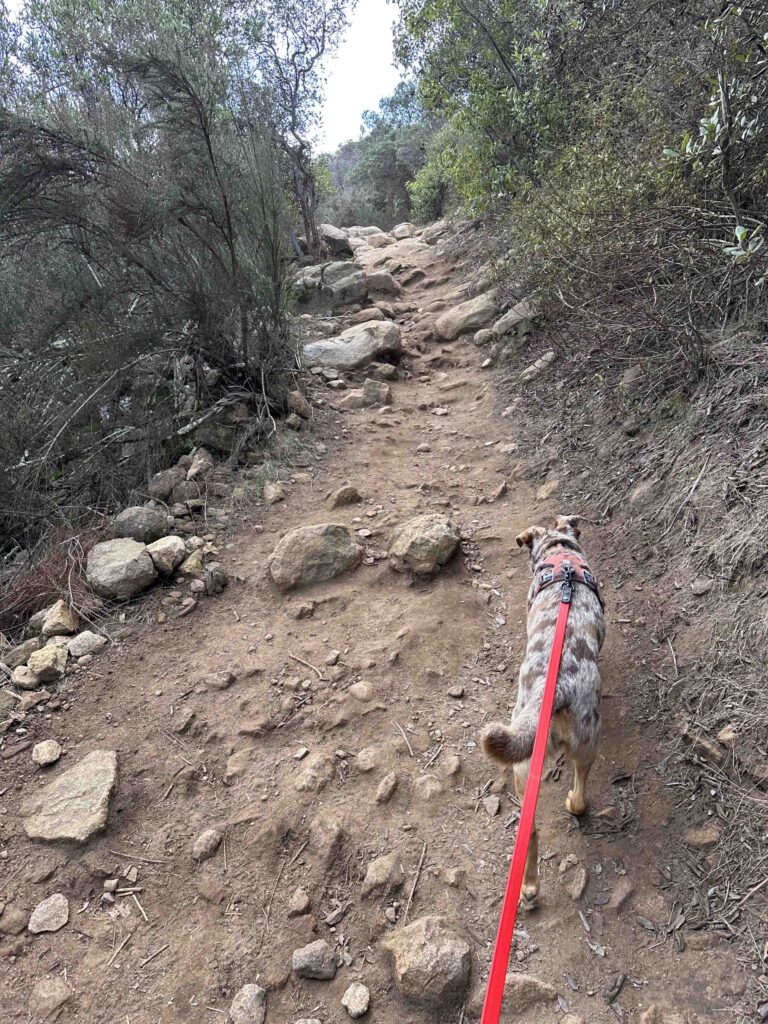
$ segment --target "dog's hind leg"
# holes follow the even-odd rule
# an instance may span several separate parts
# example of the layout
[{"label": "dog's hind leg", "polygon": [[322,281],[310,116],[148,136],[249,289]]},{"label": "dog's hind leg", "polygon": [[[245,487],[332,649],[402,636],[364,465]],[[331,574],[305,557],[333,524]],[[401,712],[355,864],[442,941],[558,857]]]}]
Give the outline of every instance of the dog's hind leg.
[{"label": "dog's hind leg", "polygon": [[[534,824],[527,855],[522,888],[522,895],[525,900],[530,903],[536,900],[540,888],[538,865],[538,835]],[[515,765],[514,772],[515,787],[518,797],[522,805],[528,778],[528,761]]]},{"label": "dog's hind leg", "polygon": [[594,758],[590,757],[589,759],[574,759],[574,780],[573,787],[569,792],[565,803],[567,811],[571,814],[578,817],[583,815],[587,809],[588,803],[586,792],[588,778]]}]

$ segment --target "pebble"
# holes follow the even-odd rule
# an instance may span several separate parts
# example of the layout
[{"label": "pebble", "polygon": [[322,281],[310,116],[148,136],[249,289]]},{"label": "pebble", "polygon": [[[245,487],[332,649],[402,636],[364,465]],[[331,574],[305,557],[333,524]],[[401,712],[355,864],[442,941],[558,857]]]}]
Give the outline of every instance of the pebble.
[{"label": "pebble", "polygon": [[69,906],[67,898],[63,894],[57,893],[47,898],[37,905],[31,915],[27,926],[29,931],[35,934],[58,931],[67,924],[69,917]]},{"label": "pebble", "polygon": [[41,767],[45,767],[54,763],[59,759],[62,753],[62,749],[59,743],[54,740],[46,740],[38,743],[34,746],[32,753],[32,759],[34,763]]},{"label": "pebble", "polygon": [[325,664],[329,666],[333,666],[337,664],[342,653],[338,650],[332,650],[327,656],[325,660]]},{"label": "pebble", "polygon": [[586,890],[588,881],[588,874],[587,869],[583,866],[578,866],[570,873],[567,887],[567,891],[569,895],[574,901],[578,901],[584,894]]},{"label": "pebble", "polygon": [[501,801],[498,795],[493,794],[484,798],[483,805],[490,818],[499,814],[501,806]]},{"label": "pebble", "polygon": [[324,940],[320,939],[295,950],[292,957],[292,968],[297,977],[318,980],[330,980],[335,977],[337,966],[336,954],[331,946]]},{"label": "pebble", "polygon": [[368,1011],[370,1003],[370,993],[368,988],[360,982],[354,982],[347,989],[342,998],[342,1005],[347,1011],[349,1015],[352,1019],[357,1019],[365,1015]]},{"label": "pebble", "polygon": [[465,692],[465,688],[460,685],[456,685],[449,688],[448,693],[449,696],[455,699],[460,699],[464,697]]},{"label": "pebble", "polygon": [[263,1024],[266,1013],[266,991],[256,984],[246,984],[236,994],[230,1006],[229,1017],[231,1024]]},{"label": "pebble", "polygon": [[192,856],[196,861],[201,862],[209,859],[214,856],[220,845],[223,838],[222,834],[219,830],[211,828],[201,833],[195,841],[192,847]]},{"label": "pebble", "polygon": [[398,775],[393,772],[386,775],[380,782],[377,789],[375,799],[377,804],[387,803],[394,794],[398,786]]},{"label": "pebble", "polygon": [[290,918],[301,916],[309,912],[311,908],[311,900],[309,895],[303,888],[296,888],[291,895],[289,899],[287,916]]}]

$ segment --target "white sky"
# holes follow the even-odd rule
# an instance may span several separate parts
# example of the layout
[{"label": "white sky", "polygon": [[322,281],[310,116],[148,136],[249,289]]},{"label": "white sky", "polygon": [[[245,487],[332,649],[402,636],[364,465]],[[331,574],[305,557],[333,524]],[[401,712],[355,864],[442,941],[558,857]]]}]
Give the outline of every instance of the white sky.
[{"label": "white sky", "polygon": [[328,77],[323,115],[323,126],[318,139],[317,152],[332,151],[342,142],[359,137],[362,112],[376,108],[380,99],[392,92],[401,76],[393,65],[392,27],[396,17],[396,6],[383,0],[358,0],[356,12],[336,55],[327,64]]}]

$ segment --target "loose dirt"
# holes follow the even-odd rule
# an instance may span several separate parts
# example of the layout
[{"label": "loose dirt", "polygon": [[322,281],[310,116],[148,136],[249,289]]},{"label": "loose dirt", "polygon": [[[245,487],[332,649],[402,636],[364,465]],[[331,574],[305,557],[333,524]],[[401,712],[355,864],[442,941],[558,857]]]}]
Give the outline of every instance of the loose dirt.
[{"label": "loose dirt", "polygon": [[[220,1023],[240,986],[256,982],[267,990],[267,1022],[348,1020],[340,999],[354,980],[371,989],[369,1020],[390,1024],[477,1020],[519,811],[512,786],[483,758],[477,742],[484,721],[510,714],[524,642],[528,568],[513,539],[524,527],[582,509],[561,507],[563,491],[539,490],[552,440],[519,442],[525,392],[507,416],[482,355],[468,339],[445,345],[430,339],[424,307],[454,295],[465,271],[446,249],[434,248],[410,260],[419,271],[404,297],[418,309],[400,318],[410,353],[407,378],[393,383],[392,411],[333,411],[334,392],[322,390],[327,405],[315,410],[314,433],[330,447],[324,460],[294,473],[284,501],[244,517],[218,545],[231,586],[187,617],[160,624],[157,591],[139,604],[131,633],[62,685],[60,709],[33,718],[28,740],[58,739],[66,753],[54,772],[97,749],[117,749],[121,779],[106,831],[82,849],[27,841],[17,812],[22,799],[49,777],[32,763],[28,749],[0,764],[0,902],[29,911],[54,892],[69,897],[70,922],[57,933],[0,937],[0,1004],[5,1022],[39,1020],[26,1009],[31,989],[43,977],[63,978],[73,992],[58,1019],[106,1024]],[[578,822],[564,811],[568,769],[550,763],[540,802],[542,896],[538,908],[520,917],[511,967],[552,985],[558,996],[524,1009],[509,1005],[505,1019],[532,1024],[570,1013],[589,1021],[728,1021],[748,980],[734,953],[716,933],[686,929],[674,900],[674,882],[690,852],[681,839],[693,823],[685,793],[667,785],[668,748],[654,713],[654,662],[661,654],[632,625],[653,602],[653,593],[626,587],[621,536],[586,525],[581,536],[607,599],[608,639],[603,653],[604,737],[591,781],[591,812]],[[467,999],[444,1013],[409,1005],[397,993],[381,939],[405,921],[428,915],[444,916],[470,943],[473,964]],[[354,572],[295,594],[280,595],[266,576],[267,556],[286,529],[332,520],[365,531],[366,562]],[[445,511],[463,530],[461,554],[432,581],[416,583],[390,569],[383,555],[393,525],[426,511]],[[292,951],[320,937],[329,941],[344,957],[333,981],[300,981],[291,972]],[[369,862],[392,850],[401,853],[406,882],[389,897],[363,898],[360,887]],[[296,791],[295,781],[320,752],[333,759],[329,782],[317,792]],[[364,503],[327,511],[324,495],[347,482],[357,487]],[[225,836],[209,861],[193,861],[191,845],[209,827]],[[289,902],[299,886],[311,900],[310,912],[289,917]],[[375,802],[380,781],[394,772],[398,785],[388,802]],[[104,878],[137,890],[102,902]],[[227,690],[211,685],[210,675],[226,670],[238,677]]]}]

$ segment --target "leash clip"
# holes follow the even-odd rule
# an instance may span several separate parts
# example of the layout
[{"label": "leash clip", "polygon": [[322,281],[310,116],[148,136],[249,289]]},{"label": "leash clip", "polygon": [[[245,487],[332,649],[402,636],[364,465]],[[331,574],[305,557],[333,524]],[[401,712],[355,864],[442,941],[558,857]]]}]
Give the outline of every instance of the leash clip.
[{"label": "leash clip", "polygon": [[569,563],[564,563],[562,566],[563,579],[561,589],[561,602],[567,604],[571,603],[573,592],[573,569]]}]

